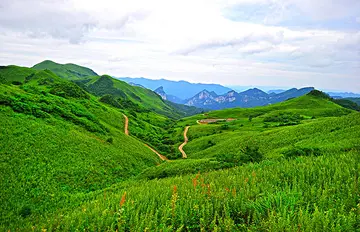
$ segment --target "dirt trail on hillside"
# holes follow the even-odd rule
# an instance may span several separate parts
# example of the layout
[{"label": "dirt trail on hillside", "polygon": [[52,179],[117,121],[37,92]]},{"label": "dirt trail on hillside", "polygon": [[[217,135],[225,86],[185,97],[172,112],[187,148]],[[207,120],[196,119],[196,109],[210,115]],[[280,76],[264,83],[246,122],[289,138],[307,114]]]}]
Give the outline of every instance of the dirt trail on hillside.
[{"label": "dirt trail on hillside", "polygon": [[182,157],[184,158],[187,158],[187,155],[183,149],[184,146],[188,143],[188,139],[187,134],[188,130],[190,127],[191,126],[186,126],[184,132],[183,137],[184,135],[184,142],[180,145],[178,149],[180,149],[178,150],[182,153]]},{"label": "dirt trail on hillside", "polygon": [[154,149],[148,145],[147,144],[143,144],[150,149],[152,151],[159,156],[160,159],[164,161],[164,160],[168,160],[168,158],[164,156],[159,153]]},{"label": "dirt trail on hillside", "polygon": [[[164,161],[164,160],[168,160],[167,157],[166,157],[162,155],[154,149],[152,148],[148,145],[144,143],[143,142],[144,146],[146,146],[148,148],[157,155],[158,155],[160,159]],[[124,126],[124,133],[127,135],[129,135],[128,126],[129,122],[128,118],[124,113],[123,115],[125,119]]]},{"label": "dirt trail on hillside", "polygon": [[124,113],[123,115],[125,119],[124,132],[126,135],[129,135],[128,126],[128,118]]}]

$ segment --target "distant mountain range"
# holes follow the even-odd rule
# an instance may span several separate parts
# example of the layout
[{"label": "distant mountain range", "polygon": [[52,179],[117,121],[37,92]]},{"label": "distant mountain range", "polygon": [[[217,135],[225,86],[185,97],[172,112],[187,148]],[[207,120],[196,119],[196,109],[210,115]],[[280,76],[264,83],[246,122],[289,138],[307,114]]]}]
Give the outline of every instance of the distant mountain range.
[{"label": "distant mountain range", "polygon": [[[157,93],[164,100],[180,104],[191,106],[195,106],[199,108],[212,110],[236,107],[241,107],[246,108],[258,106],[262,106],[279,102],[304,95],[315,89],[313,87],[299,88],[301,89],[294,88],[286,90],[284,89],[275,89],[265,92],[257,88],[250,88],[245,91],[237,92],[227,87],[217,84],[210,84],[192,83],[185,81],[172,81],[163,79],[155,80],[144,78],[134,78],[124,77],[119,79],[128,83],[131,85],[150,89]],[[327,94],[335,99],[348,98],[356,98],[360,97],[360,94],[345,92],[327,92]]]},{"label": "distant mountain range", "polygon": [[[337,99],[342,98],[360,98],[360,94],[349,92],[326,92],[325,90],[325,94],[326,93],[333,98]],[[268,94],[273,93],[279,93],[287,91],[282,89],[277,89],[275,90],[271,90],[267,91]]]},{"label": "distant mountain range", "polygon": [[293,88],[277,94],[272,92],[269,94],[259,89],[255,88],[244,91],[239,93],[233,90],[221,95],[216,94],[214,91],[209,91],[205,89],[201,91],[194,96],[185,100],[182,100],[176,97],[171,95],[167,95],[162,86],[155,90],[156,93],[161,96],[163,100],[173,101],[190,106],[195,106],[199,108],[215,110],[220,109],[237,107],[250,108],[248,107],[262,106],[279,102],[284,101],[288,99],[298,97],[306,94],[310,92],[315,88],[310,87],[299,89]]},{"label": "distant mountain range", "polygon": [[214,91],[210,92],[206,90],[204,90],[184,102],[185,105],[194,106],[201,108],[216,110],[214,109],[220,109],[238,107],[246,108],[258,106],[262,106],[279,102],[304,95],[310,92],[315,89],[312,87],[306,87],[308,88],[296,89],[295,88],[279,93],[280,94],[272,93],[268,94],[261,90],[256,88],[250,89],[243,92],[238,93],[232,90],[227,93],[222,95],[217,95]]},{"label": "distant mountain range", "polygon": [[166,94],[163,87],[161,86],[155,90],[153,91],[156,93],[161,96],[161,97],[163,100],[167,100],[175,103],[181,104],[185,103],[183,102],[185,101],[175,96]]},{"label": "distant mountain range", "polygon": [[201,91],[205,89],[209,91],[213,91],[219,94],[224,94],[232,90],[232,89],[223,86],[218,84],[212,84],[192,83],[185,81],[172,81],[163,79],[157,80],[148,79],[144,78],[134,78],[124,77],[120,78],[117,78],[125,82],[143,86],[151,90],[155,90],[161,86],[165,90],[168,95],[171,95],[179,99],[184,100],[192,97]]},{"label": "distant mountain range", "polygon": [[350,92],[327,92],[327,94],[334,98],[360,98],[360,94],[358,94]]}]

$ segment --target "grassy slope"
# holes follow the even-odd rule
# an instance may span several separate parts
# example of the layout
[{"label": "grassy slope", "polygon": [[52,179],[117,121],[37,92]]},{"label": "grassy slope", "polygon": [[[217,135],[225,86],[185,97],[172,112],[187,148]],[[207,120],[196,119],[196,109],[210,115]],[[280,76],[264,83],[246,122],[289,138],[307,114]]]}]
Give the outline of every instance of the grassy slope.
[{"label": "grassy slope", "polygon": [[48,214],[40,223],[28,220],[21,226],[26,229],[35,226],[36,231],[41,229],[70,231],[78,229],[93,231],[190,231],[322,231],[355,231],[359,229],[360,201],[360,195],[358,185],[358,174],[360,169],[358,151],[354,151],[344,153],[330,154],[318,157],[301,157],[289,160],[284,159],[264,161],[258,164],[251,164],[236,168],[197,175],[193,175],[149,181],[132,181],[118,185],[112,187],[88,196],[88,200],[75,209],[60,210],[54,214]]},{"label": "grassy slope", "polygon": [[[158,230],[235,231],[355,231],[360,228],[360,193],[358,185],[360,166],[359,154],[360,142],[360,114],[340,107],[325,99],[307,96],[277,105],[244,112],[238,108],[233,111],[232,117],[246,118],[241,123],[246,125],[239,126],[237,122],[232,122],[235,130],[225,131],[211,135],[204,135],[189,142],[189,154],[199,158],[208,157],[218,154],[236,152],[246,144],[259,146],[261,152],[265,153],[267,159],[257,164],[246,164],[242,166],[220,171],[206,172],[227,164],[209,159],[189,159],[167,163],[145,170],[136,180],[117,185],[89,196],[88,201],[74,210],[60,211],[53,215],[49,214],[42,222],[37,224],[38,229],[42,228],[64,230],[72,230],[79,228],[90,230],[110,231],[114,230],[149,231]],[[279,127],[251,126],[255,124],[265,124],[262,120],[267,114],[276,114],[290,110],[308,116],[298,125]],[[283,151],[294,149],[296,147],[319,148],[319,154],[286,159],[281,155]],[[190,168],[203,173],[196,175],[186,175],[157,180],[145,181],[156,177],[162,178],[168,176],[193,172]],[[222,124],[192,126],[194,135],[200,129],[209,127],[216,131]],[[203,140],[213,139],[216,144],[209,148],[197,147]],[[219,116],[226,117],[223,111],[209,112],[209,117]],[[248,116],[260,112],[264,113],[250,122]],[[179,124],[189,123],[191,119],[186,119]],[[26,227],[35,225],[29,220]],[[191,149],[198,152],[193,154]],[[316,119],[309,119],[315,115]]]},{"label": "grassy slope", "polygon": [[320,119],[294,126],[282,127],[275,128],[263,131],[224,131],[220,133],[217,130],[216,134],[208,136],[202,136],[198,138],[196,127],[191,128],[190,138],[196,138],[191,140],[185,148],[189,158],[207,158],[225,154],[236,154],[240,152],[240,149],[246,146],[254,146],[259,147],[260,152],[269,157],[275,157],[280,155],[286,151],[298,147],[303,147],[317,148],[321,150],[325,153],[329,151],[338,151],[360,145],[360,117],[358,113],[354,113],[340,118],[330,118]]},{"label": "grassy slope", "polygon": [[[105,94],[112,94],[129,99],[130,100],[139,104],[142,108],[164,115],[176,117],[180,117],[182,115],[177,115],[173,113],[173,109],[162,100],[161,97],[151,90],[136,86],[132,86],[122,81],[115,79],[105,75],[100,77],[93,77],[86,85],[90,91],[92,91],[95,95],[102,96]],[[122,96],[123,93],[126,96]]]},{"label": "grassy slope", "polygon": [[[32,75],[31,79],[22,86],[0,85],[0,114],[1,120],[0,147],[1,159],[0,163],[1,195],[1,223],[16,221],[29,211],[31,216],[42,214],[46,211],[52,211],[74,196],[103,188],[136,175],[149,166],[154,166],[160,162],[157,156],[136,139],[124,135],[123,131],[124,121],[122,114],[119,110],[98,102],[96,98],[85,93],[76,85],[59,78],[49,71],[39,71]],[[15,76],[7,79],[20,79]]]},{"label": "grassy slope", "polygon": [[72,80],[80,79],[85,77],[92,76],[97,76],[97,74],[92,70],[88,68],[73,64],[59,64],[49,60],[47,60],[33,66],[34,69],[39,70],[43,70],[47,69],[50,70],[60,77],[65,79]]},{"label": "grassy slope", "polygon": [[26,77],[27,77],[35,72],[34,70],[28,68],[16,66],[15,65],[11,65],[9,66],[0,66],[0,83],[5,83],[20,82],[24,82]]},{"label": "grassy slope", "polygon": [[[183,106],[180,108],[175,104],[170,104],[152,91],[144,88],[130,85],[122,81],[104,75],[100,77],[96,77],[76,82],[81,86],[88,91],[98,96],[102,99],[109,95],[116,101],[119,107],[124,109],[129,119],[129,126],[130,134],[141,139],[156,149],[161,153],[171,158],[178,157],[177,150],[173,147],[174,142],[168,133],[168,129],[174,124],[174,119],[187,115],[189,113],[193,113],[199,111],[194,109],[191,107]],[[108,99],[103,102],[110,102]]]},{"label": "grassy slope", "polygon": [[344,98],[346,99],[356,103],[356,104],[360,106],[360,98]]},{"label": "grassy slope", "polygon": [[[193,114],[200,111],[194,107],[180,106],[179,105],[163,101],[157,94],[150,90],[139,87],[132,86],[106,75],[100,77],[94,72],[91,69],[71,64],[58,64],[52,61],[44,61],[34,66],[34,69],[42,70],[51,70],[61,78],[76,81],[78,85],[99,97],[109,94],[117,98],[122,97],[121,104],[117,105],[130,119],[130,134],[141,139],[165,155],[172,157],[176,156],[176,150],[171,146],[173,142],[166,134],[167,128],[174,123],[173,119]],[[16,73],[25,72],[21,77],[21,81],[24,81],[25,77],[33,73],[33,69],[15,67]],[[19,75],[5,75],[14,78]],[[106,103],[107,101],[102,101]]]},{"label": "grassy slope", "polygon": [[[235,144],[238,138],[240,141],[242,137],[247,138],[253,136],[257,136],[260,132],[278,129],[279,123],[271,122],[264,122],[264,119],[283,114],[293,114],[302,116],[301,123],[308,123],[322,118],[346,115],[354,111],[342,107],[326,99],[309,95],[289,100],[284,102],[262,107],[248,108],[237,108],[214,111],[181,119],[177,123],[174,127],[174,131],[172,136],[176,142],[175,147],[181,144],[183,140],[182,134],[183,130],[186,125],[191,125],[188,134],[190,142],[186,145],[184,150],[190,154],[198,152],[203,149],[202,153],[206,152],[207,148],[213,147],[211,152],[217,149],[215,144],[227,140],[232,141],[235,147],[239,147]],[[233,118],[237,121],[214,123],[216,124],[198,125],[196,121],[208,118],[218,118],[220,119]],[[288,127],[282,129],[287,130]]]},{"label": "grassy slope", "polygon": [[[274,105],[249,109],[235,109],[216,111],[183,119],[167,132],[173,141],[180,142],[183,127],[188,124],[192,125],[189,131],[190,143],[184,147],[190,159],[167,163],[154,167],[157,160],[143,150],[138,142],[122,134],[122,116],[118,110],[103,104],[70,82],[63,82],[49,72],[38,72],[22,87],[1,85],[0,93],[1,117],[6,119],[1,143],[9,144],[0,170],[6,175],[0,182],[5,183],[1,210],[14,209],[3,216],[1,229],[24,229],[70,230],[112,231],[197,230],[210,231],[215,230],[236,231],[240,230],[265,231],[355,231],[359,229],[360,197],[358,184],[359,160],[360,114],[353,111],[345,109],[325,99],[313,96],[305,96]],[[245,164],[240,167],[198,175],[189,175],[149,181],[145,179],[190,173],[198,170],[202,172],[228,167],[226,162],[214,160],[214,156],[239,152],[246,145],[257,146],[266,159],[258,164]],[[126,113],[131,114],[135,123],[148,123],[137,127],[142,128],[159,122],[159,129],[168,119],[155,113],[130,109]],[[112,173],[120,160],[127,163],[126,178],[140,172],[138,168],[145,169],[137,178],[102,189],[119,181],[119,172]],[[317,149],[318,158],[312,154],[286,159],[281,154],[297,148]],[[196,120],[204,118],[231,118],[237,118],[234,122],[205,125],[196,125]],[[264,120],[288,117],[294,122],[294,115],[300,115],[302,119],[290,126],[279,126],[280,122]],[[79,152],[87,149],[91,152],[100,152],[92,158],[96,165],[86,166],[89,154]],[[111,168],[106,165],[116,156],[116,149],[124,152],[125,162],[119,157]],[[82,150],[72,150],[64,145],[73,141]],[[122,142],[127,138],[134,145],[128,149]],[[108,153],[109,159],[102,159],[107,148],[113,150]],[[65,157],[69,157],[63,170],[61,161]],[[20,159],[14,159],[13,154],[24,154]],[[136,152],[143,154],[142,158],[131,156]],[[70,179],[66,171],[77,174]],[[114,138],[112,143],[103,142],[110,137]],[[22,167],[9,169],[6,162],[10,162],[13,167]],[[62,109],[47,107],[48,104],[58,106]],[[20,134],[20,139],[15,143],[9,142],[17,139]],[[32,148],[17,152],[27,146]],[[132,163],[131,157],[139,163]],[[48,154],[56,146],[55,152]],[[63,158],[55,159],[60,154]],[[44,175],[50,173],[50,178]]]}]

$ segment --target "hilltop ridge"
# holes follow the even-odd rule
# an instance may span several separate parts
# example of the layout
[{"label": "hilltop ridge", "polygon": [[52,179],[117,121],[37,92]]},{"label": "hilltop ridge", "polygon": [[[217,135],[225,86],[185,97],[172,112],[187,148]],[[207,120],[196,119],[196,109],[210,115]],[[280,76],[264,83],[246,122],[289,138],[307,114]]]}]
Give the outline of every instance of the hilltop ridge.
[{"label": "hilltop ridge", "polygon": [[52,71],[57,75],[62,78],[70,80],[74,80],[92,76],[98,76],[98,74],[91,69],[89,68],[74,64],[69,63],[67,64],[60,64],[50,60],[45,60],[33,66],[32,68],[38,70],[43,70],[47,69]]}]

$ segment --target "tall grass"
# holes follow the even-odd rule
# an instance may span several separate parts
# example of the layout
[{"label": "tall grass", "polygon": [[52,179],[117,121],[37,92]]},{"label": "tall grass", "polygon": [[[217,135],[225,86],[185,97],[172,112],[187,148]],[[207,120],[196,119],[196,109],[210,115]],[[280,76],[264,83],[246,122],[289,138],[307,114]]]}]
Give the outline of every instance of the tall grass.
[{"label": "tall grass", "polygon": [[355,231],[360,229],[360,220],[359,163],[359,152],[355,151],[339,154],[329,154],[319,157],[305,157],[289,160],[264,161],[258,164],[252,164],[222,171],[157,180],[130,182],[125,185],[118,185],[106,190],[106,199],[101,192],[88,202],[83,204],[74,210],[46,216],[45,221],[37,223],[28,220],[24,228],[35,226],[35,231],[40,229],[71,231],[76,229],[90,231],[248,231]]}]

